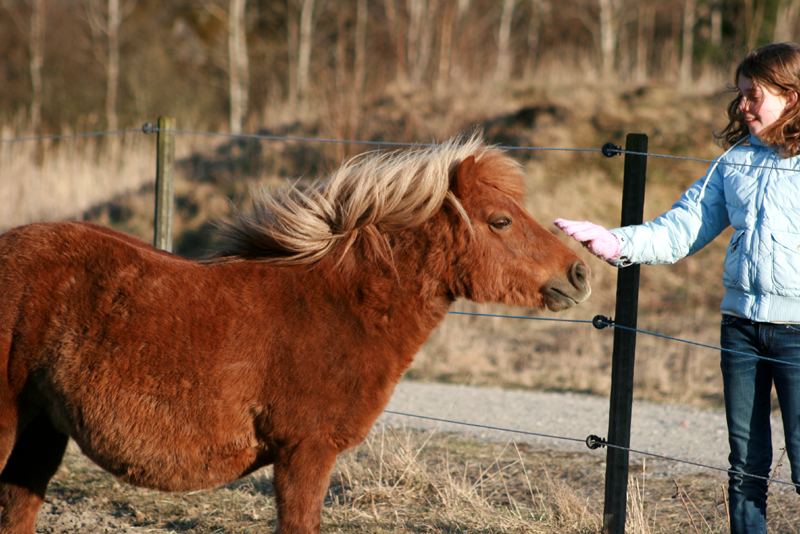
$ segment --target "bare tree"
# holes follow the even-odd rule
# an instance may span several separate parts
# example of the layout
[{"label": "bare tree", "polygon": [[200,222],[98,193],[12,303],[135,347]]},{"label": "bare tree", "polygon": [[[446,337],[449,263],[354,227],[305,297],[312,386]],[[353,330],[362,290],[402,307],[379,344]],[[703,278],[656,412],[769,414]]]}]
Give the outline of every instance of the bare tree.
[{"label": "bare tree", "polygon": [[355,50],[353,79],[356,95],[362,95],[365,89],[366,80],[367,48],[367,39],[368,7],[367,0],[357,0],[356,8],[355,41]]},{"label": "bare tree", "polygon": [[780,0],[777,5],[776,22],[773,34],[773,41],[777,42],[788,41],[792,40],[796,34],[797,20],[800,13],[800,0]]},{"label": "bare tree", "polygon": [[722,0],[710,0],[710,18],[711,22],[710,37],[711,44],[716,47],[720,47],[722,43]]},{"label": "bare tree", "polygon": [[411,80],[416,84],[420,83],[423,79],[430,63],[431,56],[434,25],[429,22],[434,19],[433,14],[436,10],[436,0],[407,0],[409,18],[407,40],[408,64],[410,68]]},{"label": "bare tree", "polygon": [[44,0],[28,0],[25,4],[29,9],[29,13],[19,9],[19,3],[8,0],[0,0],[0,4],[10,20],[20,33],[27,36],[28,65],[27,65],[30,81],[30,101],[27,112],[27,130],[34,132],[39,131],[42,122],[43,88],[44,39],[45,35],[45,5]]},{"label": "bare tree", "polygon": [[679,81],[684,84],[690,82],[692,77],[694,46],[694,28],[696,16],[696,0],[684,0],[684,5],[682,25],[682,41],[681,56],[679,70]]},{"label": "bare tree", "polygon": [[516,0],[504,0],[501,17],[498,30],[498,46],[495,75],[495,79],[500,82],[504,82],[508,80],[511,74],[512,66],[512,56],[510,48],[511,36],[511,29]]},{"label": "bare tree", "polygon": [[287,13],[286,17],[287,25],[287,41],[286,45],[287,69],[286,73],[287,85],[287,100],[290,109],[295,109],[297,105],[297,97],[298,93],[297,86],[297,57],[296,52],[299,40],[299,24],[297,18],[293,16],[292,9],[295,0],[287,0]]},{"label": "bare tree", "polygon": [[390,33],[394,49],[395,71],[395,80],[401,84],[405,84],[408,80],[408,72],[406,58],[406,23],[405,18],[401,14],[396,0],[384,0],[384,7],[386,15],[388,29]]},{"label": "bare tree", "polygon": [[744,0],[744,26],[745,30],[746,46],[748,50],[754,48],[757,42],[764,21],[765,9],[765,2],[754,0]]},{"label": "bare tree", "polygon": [[655,6],[649,3],[639,3],[638,8],[636,46],[636,54],[634,72],[634,79],[636,83],[643,83],[647,81],[649,74],[648,67],[649,63],[650,47],[653,40],[653,33],[655,22]]},{"label": "bare tree", "polygon": [[29,46],[30,50],[30,59],[29,68],[31,80],[32,90],[30,109],[30,127],[31,131],[38,131],[41,124],[41,115],[43,92],[42,72],[44,57],[45,9],[44,0],[33,0],[31,13]]},{"label": "bare tree", "polygon": [[439,41],[439,53],[435,86],[436,95],[442,95],[450,80],[453,49],[453,40],[454,26],[456,23],[456,16],[455,5],[451,2],[445,2],[440,20]]},{"label": "bare tree", "polygon": [[245,14],[246,10],[246,0],[229,0],[228,18],[229,94],[230,98],[229,125],[231,132],[235,134],[241,133],[248,106],[249,68],[246,34]]},{"label": "bare tree", "polygon": [[119,31],[121,23],[120,0],[108,0],[107,8],[107,26],[108,48],[107,52],[108,58],[106,84],[106,93],[105,110],[107,122],[107,127],[111,130],[116,130],[118,126],[117,101],[118,100],[120,52],[119,45]]},{"label": "bare tree", "polygon": [[615,61],[616,47],[618,39],[619,3],[620,0],[597,0],[599,11],[599,30],[601,61],[601,76],[606,80],[610,79],[614,72],[616,66]]},{"label": "bare tree", "polygon": [[306,99],[310,83],[310,64],[312,48],[314,13],[315,0],[302,0],[299,23],[299,38],[297,50],[297,83],[296,88],[298,96],[301,102]]},{"label": "bare tree", "polygon": [[114,130],[118,129],[118,102],[120,71],[120,31],[122,23],[126,17],[132,12],[135,2],[121,3],[121,0],[84,0],[84,7],[88,22],[95,41],[94,53],[97,60],[104,68],[106,75],[105,105],[104,106],[107,129]]},{"label": "bare tree", "polygon": [[545,4],[544,0],[530,0],[530,10],[527,37],[527,59],[525,63],[524,74],[525,78],[530,78],[533,74],[539,53],[540,30],[542,22],[548,11],[549,5]]},{"label": "bare tree", "polygon": [[402,0],[384,0],[384,5],[388,27],[394,47],[396,75],[394,80],[403,85],[409,82],[417,84],[423,80],[431,64],[433,39],[436,25],[431,23],[438,8],[438,0],[405,0],[404,9]]}]

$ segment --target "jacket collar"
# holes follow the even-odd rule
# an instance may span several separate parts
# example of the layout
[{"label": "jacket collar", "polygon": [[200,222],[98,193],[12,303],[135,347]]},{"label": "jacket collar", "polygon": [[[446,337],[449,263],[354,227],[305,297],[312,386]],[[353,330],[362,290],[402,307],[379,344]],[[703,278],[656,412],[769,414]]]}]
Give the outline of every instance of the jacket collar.
[{"label": "jacket collar", "polygon": [[766,147],[772,148],[770,147],[772,146],[767,144],[754,134],[749,134],[748,141],[751,146]]}]

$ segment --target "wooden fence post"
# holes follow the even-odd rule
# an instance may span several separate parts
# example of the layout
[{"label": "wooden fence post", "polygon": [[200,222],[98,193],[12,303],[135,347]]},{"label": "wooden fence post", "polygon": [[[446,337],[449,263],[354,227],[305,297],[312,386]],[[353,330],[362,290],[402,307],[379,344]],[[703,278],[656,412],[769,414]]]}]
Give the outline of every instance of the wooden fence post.
[{"label": "wooden fence post", "polygon": [[[630,445],[630,434],[636,334],[635,330],[616,328],[613,333],[612,380],[610,398],[609,423],[607,443],[628,449]],[[645,134],[628,134],[626,138],[621,226],[640,224],[643,220],[643,214],[647,156],[629,152],[647,153],[648,139]],[[628,479],[628,450],[609,447],[607,451],[603,529],[605,534],[624,534],[625,528]],[[618,275],[614,324],[635,329],[637,324],[639,280],[640,268],[638,264],[619,270]]]},{"label": "wooden fence post", "polygon": [[174,208],[173,174],[175,155],[175,139],[174,134],[176,123],[175,117],[159,117],[157,133],[157,162],[156,167],[155,204],[154,247],[172,252],[172,223]]}]

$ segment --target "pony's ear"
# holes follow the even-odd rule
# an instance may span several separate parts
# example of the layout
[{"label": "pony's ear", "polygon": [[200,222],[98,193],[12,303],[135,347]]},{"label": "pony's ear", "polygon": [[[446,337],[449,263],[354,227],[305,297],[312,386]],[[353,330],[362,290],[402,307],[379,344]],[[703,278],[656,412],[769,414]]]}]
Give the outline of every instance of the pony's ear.
[{"label": "pony's ear", "polygon": [[475,166],[475,157],[470,155],[458,164],[451,178],[450,184],[450,188],[458,198],[464,198],[465,194],[468,190],[472,181],[472,176]]}]

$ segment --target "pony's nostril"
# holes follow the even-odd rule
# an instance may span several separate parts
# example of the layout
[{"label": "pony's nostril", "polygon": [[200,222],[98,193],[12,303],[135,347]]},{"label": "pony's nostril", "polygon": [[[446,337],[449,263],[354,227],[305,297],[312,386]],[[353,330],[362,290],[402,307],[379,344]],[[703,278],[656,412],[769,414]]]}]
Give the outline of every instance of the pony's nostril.
[{"label": "pony's nostril", "polygon": [[584,288],[588,285],[589,271],[588,265],[587,267],[585,263],[578,261],[571,266],[569,275],[570,281],[576,288]]}]

